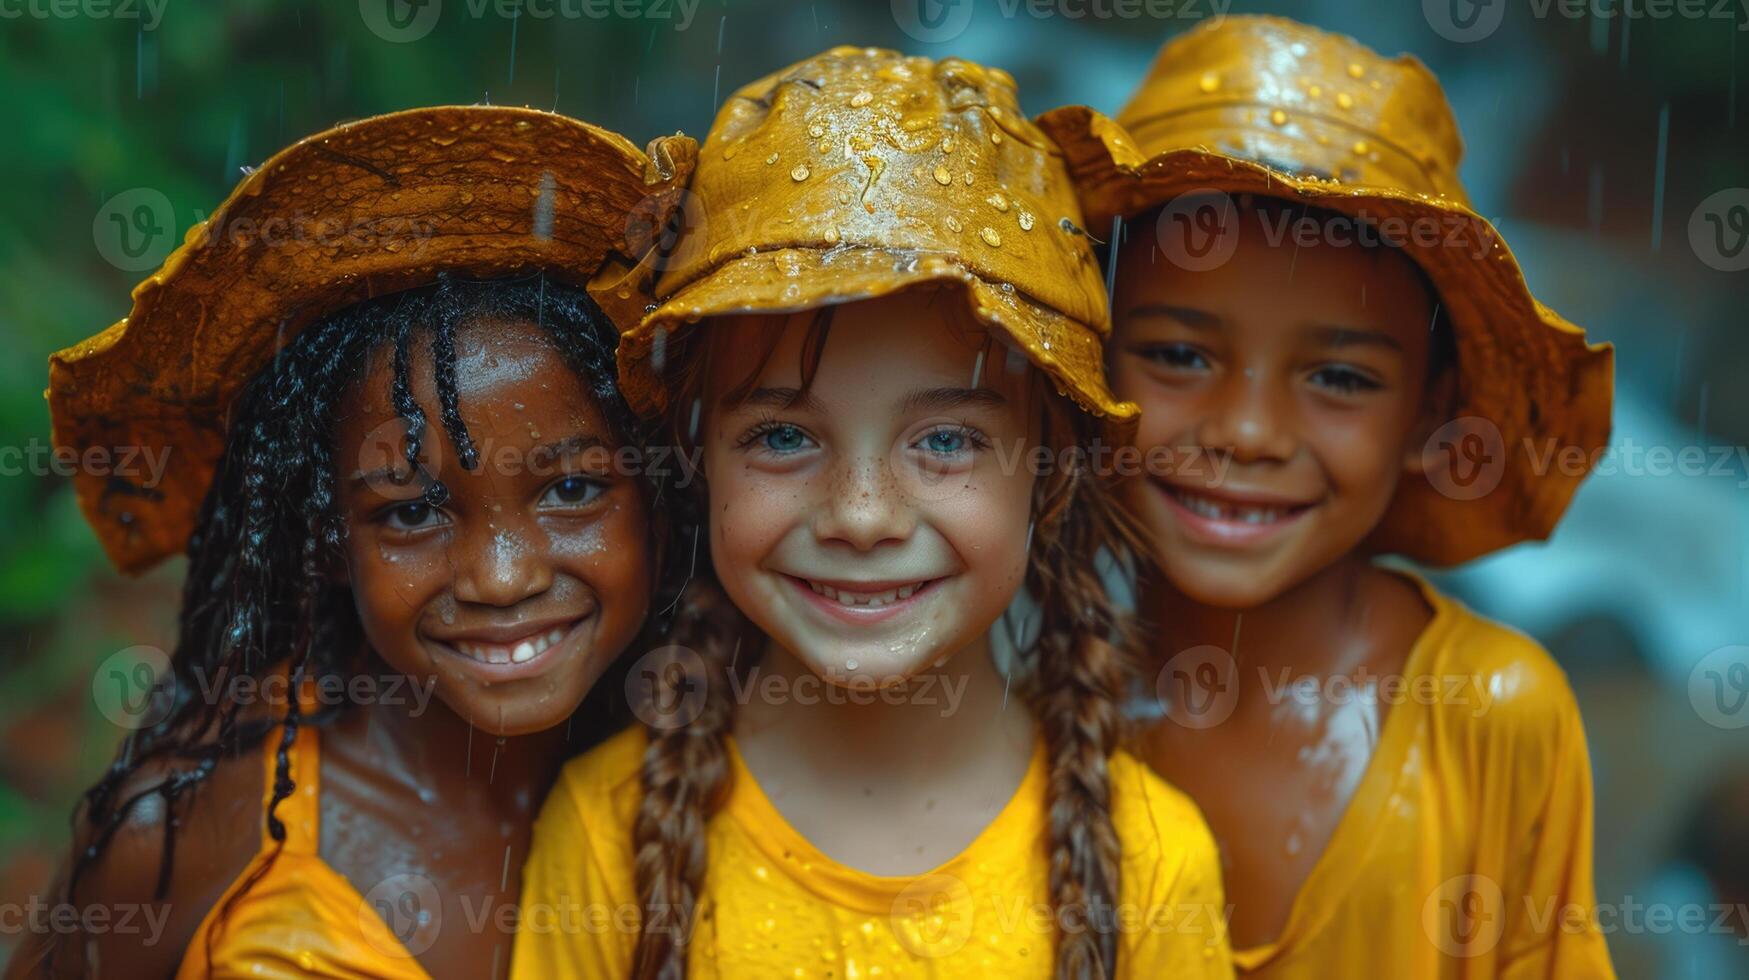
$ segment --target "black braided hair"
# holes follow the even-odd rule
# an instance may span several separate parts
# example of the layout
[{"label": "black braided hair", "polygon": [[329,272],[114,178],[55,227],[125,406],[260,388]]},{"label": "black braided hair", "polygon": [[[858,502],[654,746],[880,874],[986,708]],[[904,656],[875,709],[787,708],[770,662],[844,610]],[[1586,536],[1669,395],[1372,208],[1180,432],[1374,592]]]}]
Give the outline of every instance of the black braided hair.
[{"label": "black braided hair", "polygon": [[[274,811],[294,790],[288,754],[301,725],[331,723],[346,707],[321,708],[305,717],[293,695],[282,717],[268,717],[223,696],[202,697],[204,691],[225,692],[236,678],[287,672],[294,693],[305,678],[344,677],[355,664],[364,639],[350,592],[323,574],[342,551],[347,528],[336,512],[333,433],[336,408],[376,350],[393,345],[392,404],[407,426],[408,459],[427,484],[427,499],[443,497],[442,483],[420,470],[417,457],[427,420],[410,393],[411,351],[416,338],[429,336],[442,427],[466,469],[478,465],[478,453],[462,421],[457,402],[455,336],[458,326],[490,318],[537,323],[580,377],[621,445],[643,446],[647,433],[619,392],[615,361],[616,329],[585,291],[536,276],[478,282],[445,277],[430,286],[360,302],[305,329],[248,383],[231,410],[226,445],[190,541],[171,683],[160,686],[156,708],[164,717],[126,737],[108,770],[84,795],[73,819],[87,845],[74,856],[64,899],[73,904],[79,883],[138,804],[152,796],[163,801],[165,837],[154,898],[164,901],[171,879],[179,799],[206,781],[222,758],[239,755],[283,723],[275,752],[275,776],[265,818],[272,840],[283,842],[286,830]],[[604,734],[621,713],[623,696],[610,674],[577,714],[595,734]],[[675,568],[664,552],[675,537],[657,506],[651,506],[658,569]],[[144,789],[133,789],[131,777],[154,761],[168,773]],[[643,489],[655,501],[662,495],[653,475]],[[672,588],[658,581],[658,599]]]}]

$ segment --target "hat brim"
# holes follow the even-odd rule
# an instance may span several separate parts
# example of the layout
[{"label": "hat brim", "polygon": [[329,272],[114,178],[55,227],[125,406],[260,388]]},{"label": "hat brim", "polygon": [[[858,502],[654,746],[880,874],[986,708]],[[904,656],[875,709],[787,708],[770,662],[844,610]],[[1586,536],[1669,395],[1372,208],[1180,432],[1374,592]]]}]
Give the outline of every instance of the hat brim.
[{"label": "hat brim", "polygon": [[737,314],[786,314],[881,297],[908,288],[933,284],[954,287],[972,317],[1027,355],[1053,382],[1059,392],[1121,434],[1138,417],[1135,404],[1119,400],[1104,383],[1101,337],[1087,326],[1027,296],[1007,284],[993,284],[974,273],[952,255],[936,252],[850,246],[826,249],[794,247],[732,258],[682,288],[620,339],[619,366],[622,389],[634,410],[650,416],[666,408],[667,387],[662,378],[664,353],[680,331],[704,318]]},{"label": "hat brim", "polygon": [[117,567],[135,573],[184,549],[224,446],[226,411],[244,384],[306,325],[360,300],[433,283],[440,274],[480,278],[539,273],[589,287],[607,313],[624,321],[647,307],[632,295],[650,284],[637,268],[674,205],[696,158],[696,144],[682,136],[657,139],[647,154],[619,135],[555,113],[508,107],[469,106],[418,109],[358,121],[309,137],[280,152],[243,180],[213,215],[195,226],[157,272],[135,288],[130,314],[95,337],[51,356],[48,396],[56,446],[79,451],[169,453],[157,485],[82,469],[74,479],[79,504]]},{"label": "hat brim", "polygon": [[[1454,237],[1405,235],[1400,247],[1427,273],[1454,328],[1458,366],[1454,421],[1478,418],[1498,429],[1500,440],[1484,439],[1490,453],[1504,453],[1503,466],[1485,458],[1470,461],[1494,487],[1478,494],[1479,486],[1438,486],[1430,479],[1405,479],[1369,545],[1379,552],[1399,554],[1430,565],[1456,564],[1522,541],[1547,539],[1609,437],[1614,365],[1612,345],[1587,343],[1584,331],[1535,300],[1518,263],[1492,223],[1453,199],[1296,175],[1202,147],[1187,147],[1144,158],[1115,122],[1085,107],[1067,107],[1046,113],[1037,122],[1062,147],[1090,226],[1098,228],[1198,192],[1248,193],[1296,201],[1349,215],[1375,227],[1390,221],[1405,229],[1449,229]],[[1575,448],[1582,453],[1582,465],[1555,464]]]}]

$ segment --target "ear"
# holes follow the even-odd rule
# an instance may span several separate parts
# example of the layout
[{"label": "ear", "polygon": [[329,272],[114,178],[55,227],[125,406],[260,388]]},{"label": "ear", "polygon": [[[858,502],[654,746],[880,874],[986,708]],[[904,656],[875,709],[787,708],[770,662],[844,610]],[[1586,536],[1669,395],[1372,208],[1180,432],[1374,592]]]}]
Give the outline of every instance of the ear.
[{"label": "ear", "polygon": [[1421,403],[1421,410],[1404,447],[1402,464],[1405,475],[1422,476],[1426,469],[1424,454],[1426,445],[1436,431],[1451,420],[1457,408],[1457,372],[1451,368],[1443,371],[1425,387]]}]

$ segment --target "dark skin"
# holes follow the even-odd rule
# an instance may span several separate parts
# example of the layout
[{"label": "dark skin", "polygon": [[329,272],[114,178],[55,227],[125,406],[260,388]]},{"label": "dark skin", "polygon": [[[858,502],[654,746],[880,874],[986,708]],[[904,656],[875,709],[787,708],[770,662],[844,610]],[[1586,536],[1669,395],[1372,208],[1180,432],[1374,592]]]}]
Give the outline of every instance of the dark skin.
[{"label": "dark skin", "polygon": [[1184,706],[1167,703],[1169,715],[1141,737],[1140,752],[1159,773],[1196,798],[1221,846],[1234,946],[1246,949],[1279,936],[1300,890],[1327,846],[1373,754],[1387,707],[1361,698],[1270,699],[1270,686],[1281,680],[1398,674],[1432,612],[1410,581],[1374,566],[1364,544],[1387,510],[1400,479],[1420,472],[1420,455],[1449,393],[1447,377],[1429,382],[1431,295],[1408,258],[1388,250],[1270,240],[1257,214],[1247,212],[1234,256],[1216,269],[1191,273],[1170,263],[1144,234],[1133,236],[1118,255],[1112,364],[1116,392],[1141,406],[1140,447],[1170,447],[1175,467],[1136,482],[1132,504],[1150,530],[1163,571],[1144,587],[1143,619],[1159,626],[1153,672],[1184,650],[1207,644],[1231,654],[1238,670],[1231,715],[1213,724],[1181,724]]},{"label": "dark skin", "polygon": [[[508,967],[521,866],[528,850],[533,816],[568,752],[566,721],[610,662],[633,641],[649,609],[652,585],[647,506],[635,476],[616,472],[611,429],[571,369],[533,323],[482,323],[457,329],[459,411],[482,459],[470,472],[441,433],[430,358],[421,342],[412,361],[412,392],[431,423],[421,459],[449,491],[441,507],[427,507],[405,461],[401,429],[388,395],[392,374],[388,349],[379,350],[338,412],[335,453],[338,506],[349,531],[346,552],[333,574],[351,585],[368,645],[356,674],[378,680],[403,676],[399,697],[361,698],[320,731],[320,856],[363,896],[384,879],[409,874],[429,878],[441,902],[441,926],[416,959],[429,975],[502,976]],[[167,907],[161,939],[148,945],[141,935],[95,934],[82,950],[65,942],[59,960],[89,975],[170,976],[200,921],[261,846],[263,746],[221,764],[181,819]],[[165,834],[162,809],[142,806],[117,834],[80,886],[80,903],[150,903]],[[150,766],[124,794],[155,784],[165,769]],[[24,949],[7,971],[20,977],[35,957]],[[410,692],[415,685],[435,695],[421,700]]]}]

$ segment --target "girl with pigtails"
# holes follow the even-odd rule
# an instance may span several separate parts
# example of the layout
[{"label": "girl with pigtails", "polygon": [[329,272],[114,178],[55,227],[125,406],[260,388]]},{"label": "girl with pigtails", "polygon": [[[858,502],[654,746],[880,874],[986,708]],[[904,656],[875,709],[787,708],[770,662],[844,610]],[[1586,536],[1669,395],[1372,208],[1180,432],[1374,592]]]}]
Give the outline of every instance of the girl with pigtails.
[{"label": "girl with pigtails", "polygon": [[1198,809],[1121,749],[1120,700],[1131,685],[1132,634],[1096,569],[1095,555],[1133,556],[1142,550],[1092,449],[1125,437],[1136,412],[1107,389],[1100,364],[1108,318],[1099,274],[1056,148],[1018,112],[1013,80],[1000,69],[840,47],[746,86],[721,108],[690,188],[701,207],[655,290],[662,303],[620,341],[621,386],[636,412],[663,421],[698,468],[698,571],[668,645],[632,665],[629,686],[641,724],[567,764],[541,812],[526,869],[513,975],[532,977],[1230,977],[1217,853]]},{"label": "girl with pigtails", "polygon": [[[189,557],[177,645],[112,765],[74,814],[74,850],[58,878],[56,903],[84,910],[146,909],[156,931],[106,930],[40,939],[14,956],[8,975],[167,977],[402,977],[503,975],[515,929],[515,877],[535,809],[563,759],[605,729],[611,701],[585,698],[657,606],[662,532],[646,477],[609,464],[618,449],[641,446],[642,428],[617,390],[612,317],[645,282],[633,213],[660,214],[673,203],[696,149],[684,136],[653,142],[648,156],[618,135],[551,113],[488,106],[421,109],[356,122],[310,137],[268,160],[138,289],[128,318],[52,359],[49,396],[58,446],[148,446],[171,454],[164,481],[143,487],[81,475],[76,491],[111,559],[135,573],[181,550]],[[311,234],[268,236],[301,220]]]}]

